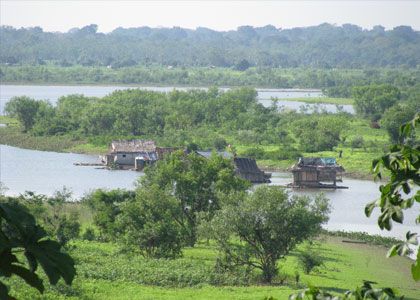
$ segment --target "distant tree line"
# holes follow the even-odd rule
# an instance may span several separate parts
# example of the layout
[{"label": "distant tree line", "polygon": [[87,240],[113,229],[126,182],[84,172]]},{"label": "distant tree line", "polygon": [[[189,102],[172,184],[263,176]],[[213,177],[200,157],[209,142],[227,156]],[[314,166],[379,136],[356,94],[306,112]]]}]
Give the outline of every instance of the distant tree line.
[{"label": "distant tree line", "polygon": [[351,70],[300,68],[290,68],[286,69],[267,66],[252,66],[244,71],[239,71],[234,68],[211,68],[202,66],[196,67],[188,67],[182,66],[178,68],[169,69],[165,66],[154,64],[149,66],[141,65],[122,67],[118,69],[110,69],[104,66],[85,67],[80,65],[63,68],[59,66],[50,65],[8,65],[2,64],[0,68],[0,81],[11,83],[49,83],[82,84],[128,84],[155,85],[214,86],[245,86],[279,88],[315,88],[324,90],[325,94],[331,97],[351,98],[352,87],[366,85],[390,84],[394,85],[403,91],[420,84],[420,68],[412,69],[370,69],[362,71],[358,70]]},{"label": "distant tree line", "polygon": [[194,30],[177,27],[169,28],[118,28],[107,34],[97,32],[98,26],[93,24],[80,28],[74,28],[65,33],[55,32],[45,32],[39,27],[15,29],[9,26],[0,26],[0,63],[9,65],[22,64],[44,65],[52,62],[58,66],[67,67],[74,65],[91,66],[109,66],[115,69],[137,65],[145,65],[156,64],[175,67],[188,66],[232,67],[242,72],[252,66],[283,68],[309,67],[321,69],[344,68],[358,69],[392,67],[416,68],[420,63],[420,33],[409,26],[399,26],[387,31],[381,26],[376,26],[370,30],[365,30],[355,25],[347,24],[340,26],[325,23],[321,25],[303,28],[283,29],[268,25],[263,27],[241,26],[236,30],[220,32],[200,27]]}]

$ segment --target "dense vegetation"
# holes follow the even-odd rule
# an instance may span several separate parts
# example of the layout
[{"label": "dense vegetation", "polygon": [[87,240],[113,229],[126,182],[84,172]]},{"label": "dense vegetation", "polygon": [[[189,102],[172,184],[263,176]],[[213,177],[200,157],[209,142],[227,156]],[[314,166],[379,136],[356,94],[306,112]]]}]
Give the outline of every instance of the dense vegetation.
[{"label": "dense vegetation", "polygon": [[[400,124],[412,118],[419,107],[418,95],[419,91],[416,85],[403,93],[391,85],[372,85],[354,88],[354,106],[360,114],[356,116],[344,113],[332,114],[321,111],[310,114],[299,113],[295,111],[285,110],[279,112],[274,100],[272,106],[266,108],[256,100],[256,90],[246,87],[224,91],[213,88],[206,90],[174,91],[167,93],[149,91],[136,89],[117,91],[102,98],[92,98],[81,95],[71,95],[60,98],[55,107],[47,101],[39,101],[25,97],[15,97],[6,104],[5,113],[21,121],[23,135],[12,119],[4,119],[10,124],[10,128],[2,128],[2,142],[13,145],[41,149],[37,141],[42,141],[43,150],[63,150],[104,152],[112,139],[152,138],[161,146],[184,146],[190,150],[199,149],[225,149],[229,143],[232,151],[242,156],[252,157],[268,165],[279,165],[282,160],[287,166],[300,155],[311,155],[336,156],[339,149],[344,151],[343,162],[345,166],[363,173],[369,173],[369,161],[384,152],[390,140],[402,142],[398,135],[398,128]],[[419,138],[414,134],[409,137],[413,144]],[[76,146],[82,142],[86,146]]]},{"label": "dense vegetation", "polygon": [[381,26],[376,26],[371,30],[364,30],[356,25],[346,24],[341,27],[325,23],[318,26],[304,28],[282,29],[269,25],[261,27],[242,26],[233,31],[219,32],[205,28],[193,30],[176,27],[172,28],[118,28],[107,34],[97,32],[98,26],[94,24],[80,28],[75,28],[66,33],[52,32],[44,32],[40,27],[15,29],[9,26],[1,26],[0,31],[2,42],[0,46],[0,62],[10,64],[33,64],[42,65],[49,61],[53,61],[58,65],[65,67],[73,65],[96,66],[111,66],[116,69],[136,65],[148,65],[156,63],[167,66],[202,66],[233,67],[242,72],[250,66],[264,66],[285,68],[296,67],[309,67],[325,69],[336,68],[366,68],[397,67],[416,68],[420,63],[420,55],[417,50],[420,46],[420,33],[407,26],[399,26],[387,31]]},{"label": "dense vegetation", "polygon": [[[218,260],[214,242],[207,243],[202,239],[194,248],[183,247],[183,257],[175,259],[149,258],[138,255],[136,250],[128,251],[119,243],[107,242],[99,238],[97,229],[92,223],[92,211],[79,203],[65,203],[64,210],[66,214],[77,212],[84,229],[78,237],[72,239],[67,251],[74,259],[77,273],[70,287],[61,280],[55,286],[48,283],[46,275],[42,272],[36,272],[44,280],[45,290],[43,296],[35,289],[29,288],[18,276],[13,276],[5,281],[12,295],[18,299],[143,299],[147,298],[162,299],[184,299],[190,297],[204,299],[241,299],[263,299],[269,296],[279,299],[285,299],[291,294],[310,284],[320,286],[331,293],[337,293],[360,285],[360,278],[369,279],[378,282],[378,287],[391,286],[395,287],[409,299],[416,299],[416,284],[409,281],[406,270],[411,262],[405,259],[383,261],[386,250],[381,248],[358,244],[343,244],[340,239],[326,238],[307,244],[300,245],[285,258],[279,261],[280,271],[273,279],[273,285],[260,285],[261,273],[257,271],[247,273],[245,269],[235,271],[217,268]],[[304,268],[300,266],[299,258],[308,251],[318,254],[323,263],[306,274]],[[379,268],[383,272],[376,272]],[[36,219],[42,223],[41,219]]]}]

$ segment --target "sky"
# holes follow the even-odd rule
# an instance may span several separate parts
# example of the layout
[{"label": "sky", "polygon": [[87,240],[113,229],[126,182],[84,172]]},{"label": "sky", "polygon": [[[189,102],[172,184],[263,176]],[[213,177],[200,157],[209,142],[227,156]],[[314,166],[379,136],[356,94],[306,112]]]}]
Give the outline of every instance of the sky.
[{"label": "sky", "polygon": [[12,26],[16,28],[38,26],[47,31],[56,31],[65,32],[72,28],[85,26],[91,24],[97,24],[99,32],[107,33],[118,27],[125,28],[147,26],[154,28],[159,27],[171,27],[176,26],[193,29],[200,27],[205,27],[220,31],[235,30],[238,26],[249,25],[256,27],[264,26],[270,24],[278,28],[286,28],[315,26],[326,22],[338,26],[348,23],[354,24],[366,29],[370,29],[376,25],[383,25],[387,30],[402,25],[407,25],[416,30],[420,30],[420,0],[404,1],[379,0],[373,1],[362,1],[352,0],[302,1],[298,0],[292,1],[273,0],[269,1],[220,1],[216,0],[200,1],[133,1],[98,1],[76,1],[54,0],[46,1],[0,0],[0,24]]}]

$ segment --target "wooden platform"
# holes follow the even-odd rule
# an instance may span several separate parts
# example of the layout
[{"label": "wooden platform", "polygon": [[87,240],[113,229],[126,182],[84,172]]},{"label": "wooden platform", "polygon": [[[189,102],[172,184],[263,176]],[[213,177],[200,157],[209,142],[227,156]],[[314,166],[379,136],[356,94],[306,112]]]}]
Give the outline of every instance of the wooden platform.
[{"label": "wooden platform", "polygon": [[105,164],[103,163],[88,163],[78,162],[74,162],[76,163],[72,163],[76,166],[105,166]]},{"label": "wooden platform", "polygon": [[348,189],[348,187],[344,186],[340,186],[327,184],[309,185],[296,185],[294,184],[290,183],[283,187],[288,188],[296,188],[315,189]]}]

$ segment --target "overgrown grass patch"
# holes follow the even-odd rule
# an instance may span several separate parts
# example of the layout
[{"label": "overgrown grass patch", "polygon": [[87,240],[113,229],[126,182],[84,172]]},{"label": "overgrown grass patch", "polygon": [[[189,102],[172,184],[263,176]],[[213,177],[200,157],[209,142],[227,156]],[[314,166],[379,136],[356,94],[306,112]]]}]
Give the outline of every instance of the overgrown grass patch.
[{"label": "overgrown grass patch", "polygon": [[297,98],[280,98],[277,100],[288,101],[292,101],[301,102],[312,103],[329,104],[348,105],[352,105],[355,101],[351,98],[344,98],[324,97],[301,97]]},{"label": "overgrown grass patch", "polygon": [[[185,248],[183,258],[173,260],[157,259],[145,259],[136,254],[121,252],[118,244],[81,241],[76,241],[70,253],[76,260],[77,277],[70,288],[60,281],[57,287],[48,286],[44,295],[29,287],[15,277],[7,281],[12,287],[12,295],[18,299],[171,299],[263,299],[269,295],[277,299],[287,299],[290,294],[301,290],[308,284],[314,285],[333,293],[341,292],[361,285],[363,279],[378,282],[378,287],[395,287],[410,299],[418,299],[418,284],[412,280],[409,272],[410,260],[400,257],[385,259],[386,248],[362,244],[342,243],[342,238],[334,237],[327,237],[309,246],[324,259],[324,265],[306,275],[298,264],[297,256],[301,250],[306,249],[306,245],[301,245],[284,260],[279,262],[280,272],[271,286],[254,280],[244,282],[238,274],[218,274],[213,270],[216,257],[212,247],[203,242],[192,248]],[[299,273],[299,282],[295,280]]]}]

